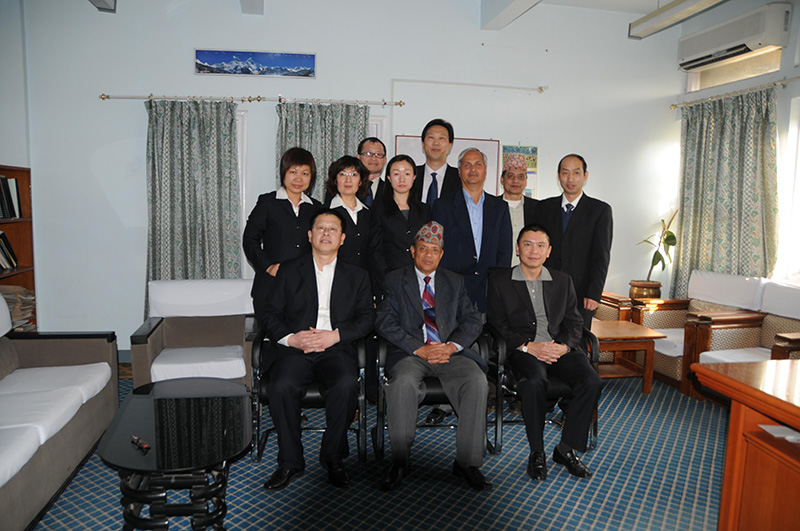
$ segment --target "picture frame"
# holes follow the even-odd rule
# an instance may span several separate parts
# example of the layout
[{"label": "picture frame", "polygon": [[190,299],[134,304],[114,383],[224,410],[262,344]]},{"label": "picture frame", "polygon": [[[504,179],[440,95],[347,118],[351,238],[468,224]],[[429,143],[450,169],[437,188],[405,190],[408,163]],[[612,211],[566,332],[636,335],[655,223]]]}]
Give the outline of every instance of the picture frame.
[{"label": "picture frame", "polygon": [[311,79],[316,78],[316,54],[312,53],[245,51],[195,49],[195,75],[242,75],[264,77],[285,77]]}]

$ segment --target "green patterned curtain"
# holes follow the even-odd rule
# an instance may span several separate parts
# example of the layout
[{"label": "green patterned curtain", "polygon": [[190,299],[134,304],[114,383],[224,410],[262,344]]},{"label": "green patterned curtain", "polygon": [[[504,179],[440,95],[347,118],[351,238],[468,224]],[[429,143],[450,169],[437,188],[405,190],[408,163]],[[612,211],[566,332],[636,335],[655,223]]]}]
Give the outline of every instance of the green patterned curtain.
[{"label": "green patterned curtain", "polygon": [[369,115],[369,105],[340,104],[280,103],[275,106],[278,118],[278,129],[276,145],[276,187],[280,186],[278,167],[281,155],[288,149],[295,146],[304,148],[313,154],[317,167],[317,179],[315,189],[309,195],[321,201],[325,194],[325,183],[327,179],[327,170],[331,163],[346,154],[355,155],[359,142],[368,135]]},{"label": "green patterned curtain", "polygon": [[777,206],[776,121],[775,90],[771,88],[689,106],[683,109],[682,126],[680,206],[681,218],[676,256],[671,285],[671,296],[686,297],[688,290],[689,276],[694,269],[741,275],[769,276],[775,264],[777,253]]},{"label": "green patterned curtain", "polygon": [[170,279],[237,278],[241,277],[240,246],[240,189],[237,156],[236,105],[230,102],[146,101],[145,105],[149,116],[147,147],[148,248],[147,265],[147,280]]}]

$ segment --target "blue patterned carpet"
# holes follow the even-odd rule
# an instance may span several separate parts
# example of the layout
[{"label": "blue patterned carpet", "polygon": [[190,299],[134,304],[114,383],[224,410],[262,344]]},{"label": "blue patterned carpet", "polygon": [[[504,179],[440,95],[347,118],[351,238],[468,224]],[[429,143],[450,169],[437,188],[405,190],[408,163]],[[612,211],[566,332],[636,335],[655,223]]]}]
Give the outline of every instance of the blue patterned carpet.
[{"label": "blue patterned carpet", "polygon": [[[294,529],[310,530],[327,529],[410,529],[663,530],[704,530],[716,529],[727,428],[727,411],[717,406],[689,399],[674,389],[655,381],[652,395],[640,394],[641,380],[607,380],[600,404],[600,434],[598,447],[582,458],[595,474],[590,480],[576,480],[548,457],[549,480],[535,484],[525,473],[528,451],[523,425],[506,426],[502,455],[487,456],[482,470],[495,488],[479,494],[450,474],[455,452],[453,433],[447,430],[420,430],[412,452],[412,473],[397,492],[383,493],[378,487],[391,460],[376,463],[370,447],[366,467],[357,465],[354,437],[347,465],[353,479],[348,489],[329,487],[327,475],[316,459],[321,434],[304,433],[307,461],[306,473],[281,492],[269,493],[261,486],[275,467],[276,441],[270,438],[262,463],[254,464],[247,457],[232,465],[227,496],[228,508],[226,527],[231,530]],[[35,529],[40,530],[106,530],[123,528],[117,474],[105,466],[95,454]],[[553,425],[545,429],[545,448],[552,449],[559,437],[559,429]],[[191,529],[187,519],[176,519],[169,529]],[[121,395],[130,392],[130,380],[121,380]],[[375,424],[374,408],[370,407],[368,427]],[[310,413],[312,423],[317,413]]]}]

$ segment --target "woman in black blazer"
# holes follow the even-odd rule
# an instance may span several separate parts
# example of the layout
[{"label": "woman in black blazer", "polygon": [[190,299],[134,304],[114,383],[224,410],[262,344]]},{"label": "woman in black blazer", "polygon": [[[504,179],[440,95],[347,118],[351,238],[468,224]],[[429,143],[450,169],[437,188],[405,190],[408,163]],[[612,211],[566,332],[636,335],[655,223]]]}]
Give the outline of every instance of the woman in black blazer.
[{"label": "woman in black blazer", "polygon": [[273,280],[282,262],[310,251],[308,235],[311,217],[322,205],[305,193],[313,189],[316,178],[316,165],[312,154],[306,150],[298,147],[293,147],[286,151],[281,158],[280,164],[281,186],[277,191],[260,195],[255,207],[248,217],[243,236],[244,253],[256,272],[251,293],[257,322],[261,325],[264,314],[266,300],[270,293]]},{"label": "woman in black blazer", "polygon": [[374,267],[380,284],[387,272],[414,263],[409,250],[419,229],[432,218],[429,206],[419,201],[410,192],[416,177],[415,163],[410,156],[401,154],[394,157],[386,164],[386,178],[381,197],[376,199],[374,205],[373,237],[378,251],[374,256]]},{"label": "woman in black blazer", "polygon": [[355,157],[347,155],[333,162],[328,171],[327,189],[332,199],[325,205],[338,211],[344,216],[346,223],[344,230],[346,236],[343,245],[339,248],[338,258],[358,266],[370,272],[370,257],[378,248],[370,248],[371,212],[361,200],[366,196],[366,192],[369,185],[369,172],[360,160]]}]

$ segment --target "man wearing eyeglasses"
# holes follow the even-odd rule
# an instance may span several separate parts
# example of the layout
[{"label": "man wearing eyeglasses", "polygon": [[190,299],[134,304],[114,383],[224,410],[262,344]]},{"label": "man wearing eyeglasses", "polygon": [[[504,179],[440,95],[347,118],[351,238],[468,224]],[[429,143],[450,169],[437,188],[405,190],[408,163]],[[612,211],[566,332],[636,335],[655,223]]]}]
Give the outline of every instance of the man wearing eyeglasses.
[{"label": "man wearing eyeglasses", "polygon": [[368,274],[363,269],[338,259],[338,251],[345,239],[343,216],[335,210],[324,208],[314,213],[308,234],[312,252],[282,263],[266,303],[265,325],[269,341],[271,365],[261,368],[268,373],[268,397],[270,413],[278,434],[278,467],[265,484],[266,489],[278,490],[287,486],[293,477],[303,473],[305,465],[301,440],[301,420],[300,400],[313,378],[320,378],[326,404],[326,429],[321,442],[320,460],[327,468],[330,482],[339,488],[349,485],[349,476],[343,464],[348,452],[347,428],[353,419],[357,405],[358,375],[356,356],[352,343],[372,332],[375,317]]},{"label": "man wearing eyeglasses", "polygon": [[[512,249],[515,244],[514,239],[523,227],[533,222],[538,200],[522,195],[527,185],[527,165],[524,154],[511,154],[506,157],[501,175],[501,183],[503,187],[503,198],[508,204],[512,227],[511,243]],[[512,268],[520,263],[519,257],[513,254],[511,264]]]},{"label": "man wearing eyeglasses", "polygon": [[357,157],[370,172],[369,178],[370,184],[364,202],[367,207],[371,208],[375,198],[379,197],[383,187],[383,183],[382,174],[387,161],[387,157],[385,144],[378,137],[369,137],[364,139],[359,143]]}]

